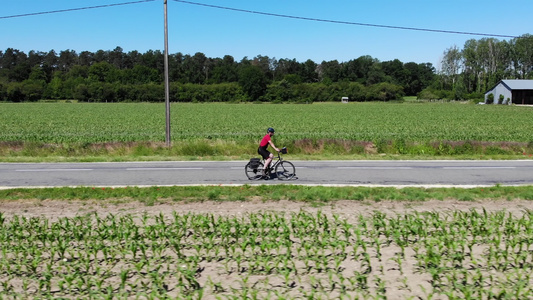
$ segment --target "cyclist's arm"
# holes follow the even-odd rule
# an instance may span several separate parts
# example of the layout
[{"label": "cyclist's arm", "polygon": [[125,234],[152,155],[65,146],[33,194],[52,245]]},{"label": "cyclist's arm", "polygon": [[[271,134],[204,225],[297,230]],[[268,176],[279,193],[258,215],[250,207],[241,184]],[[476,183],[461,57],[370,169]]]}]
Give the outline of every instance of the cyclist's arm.
[{"label": "cyclist's arm", "polygon": [[270,146],[276,150],[278,153],[280,151],[274,144],[271,140],[269,142]]}]

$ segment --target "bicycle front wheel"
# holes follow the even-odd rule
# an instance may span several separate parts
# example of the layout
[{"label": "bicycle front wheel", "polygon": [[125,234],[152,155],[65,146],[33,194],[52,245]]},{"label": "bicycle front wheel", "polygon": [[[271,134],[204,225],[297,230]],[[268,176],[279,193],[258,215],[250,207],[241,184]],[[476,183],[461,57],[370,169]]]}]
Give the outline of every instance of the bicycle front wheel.
[{"label": "bicycle front wheel", "polygon": [[295,168],[293,164],[291,162],[287,161],[281,161],[276,167],[275,171],[276,175],[279,180],[289,180],[295,177]]},{"label": "bicycle front wheel", "polygon": [[259,163],[258,167],[253,169],[249,162],[245,167],[245,173],[249,180],[258,180],[262,178],[263,163]]}]

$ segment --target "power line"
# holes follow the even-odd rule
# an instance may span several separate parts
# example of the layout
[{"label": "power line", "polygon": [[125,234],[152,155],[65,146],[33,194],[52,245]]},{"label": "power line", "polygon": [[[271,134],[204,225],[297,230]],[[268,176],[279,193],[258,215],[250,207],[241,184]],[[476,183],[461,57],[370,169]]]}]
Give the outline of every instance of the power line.
[{"label": "power line", "polygon": [[[173,0],[173,1],[187,4],[207,7],[253,14],[302,20],[339,24],[361,26],[382,28],[417,31],[454,34],[494,37],[507,38],[521,38],[518,36],[483,33],[443,30],[423,28],[410,27],[376,24],[365,23],[333,20],[305,17],[256,11],[220,6],[200,3],[182,0]],[[96,6],[77,8],[40,12],[6,16],[1,16],[0,19],[4,19],[49,14],[66,12],[118,6],[119,6],[149,2],[153,2],[157,0],[141,0],[136,1]]]},{"label": "power line", "polygon": [[492,37],[511,38],[519,38],[518,36],[504,35],[497,34],[479,33],[458,31],[442,30],[422,28],[408,27],[364,23],[343,21],[322,19],[279,14],[256,11],[241,9],[220,6],[200,3],[181,0],[174,0],[172,1],[188,4],[207,7],[227,10],[262,15],[286,18],[303,20],[319,22],[323,22],[339,24],[362,26],[404,30],[419,31],[454,34],[471,35]]},{"label": "power line", "polygon": [[73,11],[84,10],[109,7],[126,5],[142,3],[147,2],[152,2],[157,0],[139,0],[141,1],[136,1],[121,3],[103,5],[87,7],[77,8],[59,10],[43,12],[30,13],[17,15],[6,16],[0,17],[0,19],[4,19],[22,17],[33,16],[38,15],[49,14],[67,12]]}]

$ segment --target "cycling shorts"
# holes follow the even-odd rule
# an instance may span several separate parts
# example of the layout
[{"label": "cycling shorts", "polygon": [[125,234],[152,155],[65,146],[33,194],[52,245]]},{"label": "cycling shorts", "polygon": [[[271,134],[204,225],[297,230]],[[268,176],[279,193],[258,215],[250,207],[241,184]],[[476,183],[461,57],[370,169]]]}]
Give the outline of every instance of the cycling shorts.
[{"label": "cycling shorts", "polygon": [[271,153],[267,150],[265,149],[267,148],[259,147],[258,150],[258,154],[260,154],[265,160],[269,158]]}]

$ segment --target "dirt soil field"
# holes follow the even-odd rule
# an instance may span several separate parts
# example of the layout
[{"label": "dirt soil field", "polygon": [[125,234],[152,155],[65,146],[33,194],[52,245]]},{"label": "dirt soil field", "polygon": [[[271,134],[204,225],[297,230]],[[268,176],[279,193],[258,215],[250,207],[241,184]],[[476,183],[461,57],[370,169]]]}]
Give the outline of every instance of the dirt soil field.
[{"label": "dirt soil field", "polygon": [[109,214],[141,214],[145,213],[154,214],[171,214],[175,211],[182,213],[212,214],[228,216],[265,211],[290,213],[304,210],[310,213],[320,211],[327,214],[338,214],[348,219],[361,214],[365,216],[377,211],[391,215],[430,211],[441,212],[456,210],[467,211],[471,209],[480,210],[484,209],[489,212],[494,212],[504,210],[515,215],[520,215],[526,210],[533,210],[533,201],[521,200],[508,201],[503,200],[470,201],[436,200],[415,202],[389,201],[334,201],[322,206],[313,205],[305,202],[282,201],[231,201],[221,202],[215,201],[193,202],[176,202],[160,203],[150,207],[140,202],[120,202],[104,203],[100,200],[84,201],[23,200],[21,201],[0,201],[0,210],[6,218],[15,215],[29,217],[43,217],[53,220],[63,217],[73,217],[90,213],[96,213],[102,216]]},{"label": "dirt soil field", "polygon": [[[355,223],[360,215],[371,215],[377,211],[391,216],[407,214],[415,212],[441,212],[479,210],[484,209],[488,212],[506,211],[516,216],[522,215],[526,210],[533,210],[533,201],[518,201],[492,200],[467,202],[463,201],[440,201],[436,200],[419,202],[383,201],[377,202],[345,201],[335,201],[319,207],[303,202],[281,201],[265,201],[219,202],[214,201],[196,202],[177,202],[159,203],[150,207],[138,202],[118,201],[104,204],[102,200],[78,201],[24,200],[26,201],[0,201],[0,211],[7,220],[15,215],[27,217],[42,217],[53,221],[59,218],[72,217],[94,213],[103,216],[110,214],[119,215],[127,214],[132,215],[141,215],[147,213],[151,215],[158,215],[162,213],[169,216],[174,212],[201,214],[211,214],[223,216],[237,216],[262,212],[280,212],[287,213],[305,211],[309,213],[319,212],[331,216],[335,214]],[[393,260],[397,247],[392,247],[383,251],[383,258],[380,263],[373,257],[372,265],[382,265],[385,275],[384,280],[388,283],[386,295],[388,299],[426,299],[425,290],[431,291],[430,279],[429,275],[417,272],[414,268],[415,262],[414,253],[409,252],[404,263],[406,267],[401,276],[394,264]],[[228,286],[233,286],[239,279],[234,273],[230,276],[219,272],[220,266],[210,266],[206,263],[205,270],[197,281],[204,287],[208,278]],[[204,299],[216,299],[217,295],[206,293]],[[254,278],[256,284],[262,282],[265,278]],[[275,286],[277,278],[273,278],[270,282],[271,286]],[[435,299],[448,299],[440,295],[433,295]],[[344,265],[348,271],[356,266]],[[300,294],[288,295],[298,298]],[[170,297],[180,297],[172,293]],[[327,297],[336,297],[334,294]],[[479,248],[476,252],[483,250]]]}]

